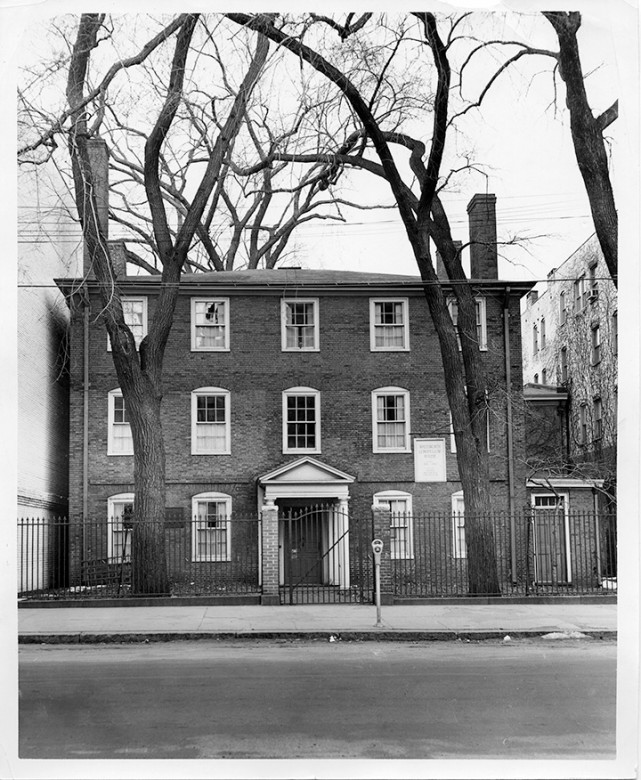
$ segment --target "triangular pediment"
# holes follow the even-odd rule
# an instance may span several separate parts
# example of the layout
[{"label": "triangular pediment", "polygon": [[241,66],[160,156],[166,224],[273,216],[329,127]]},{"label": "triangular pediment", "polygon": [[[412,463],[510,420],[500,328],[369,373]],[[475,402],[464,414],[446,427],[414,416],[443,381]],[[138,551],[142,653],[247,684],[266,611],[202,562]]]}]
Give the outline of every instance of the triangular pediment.
[{"label": "triangular pediment", "polygon": [[310,457],[305,457],[284,465],[260,477],[258,481],[260,485],[287,484],[349,484],[354,482],[355,477],[330,466]]}]

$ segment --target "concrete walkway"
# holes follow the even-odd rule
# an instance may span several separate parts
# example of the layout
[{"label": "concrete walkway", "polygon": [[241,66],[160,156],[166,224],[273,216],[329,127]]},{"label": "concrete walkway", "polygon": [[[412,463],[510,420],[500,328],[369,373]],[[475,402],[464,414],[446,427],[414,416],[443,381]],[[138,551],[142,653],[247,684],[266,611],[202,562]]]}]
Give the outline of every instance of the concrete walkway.
[{"label": "concrete walkway", "polygon": [[228,638],[313,638],[339,636],[343,639],[476,639],[535,636],[561,632],[568,635],[574,632],[605,638],[615,637],[617,628],[617,604],[587,604],[566,602],[558,604],[465,604],[394,606],[382,606],[382,626],[376,626],[376,608],[370,605],[244,606],[169,606],[134,607],[31,608],[18,610],[19,638],[20,643],[32,643],[164,641],[174,639]]}]

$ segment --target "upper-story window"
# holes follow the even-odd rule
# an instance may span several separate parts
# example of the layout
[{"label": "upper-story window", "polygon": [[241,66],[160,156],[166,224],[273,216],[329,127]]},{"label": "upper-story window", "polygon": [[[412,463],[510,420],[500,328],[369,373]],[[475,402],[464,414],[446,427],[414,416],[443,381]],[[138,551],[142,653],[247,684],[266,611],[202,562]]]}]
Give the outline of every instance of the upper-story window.
[{"label": "upper-story window", "polygon": [[192,392],[191,398],[192,416],[192,454],[230,454],[230,395],[228,391],[220,388],[212,387],[198,389]]},{"label": "upper-story window", "polygon": [[579,410],[579,429],[578,434],[579,444],[586,445],[588,440],[587,427],[587,406],[585,403],[581,403]]},{"label": "upper-story window", "polygon": [[613,314],[611,319],[612,323],[612,329],[611,333],[612,339],[612,355],[618,355],[618,312],[615,311]]},{"label": "upper-story window", "polygon": [[545,319],[546,318],[542,317],[540,323],[540,346],[541,350],[544,350],[546,345],[546,324]]},{"label": "upper-story window", "polygon": [[563,346],[560,353],[560,375],[561,383],[567,383],[568,379],[568,361],[567,348]]},{"label": "upper-story window", "polygon": [[378,388],[372,392],[373,440],[373,452],[407,452],[411,451],[410,442],[410,423],[409,392],[403,388],[393,387]]},{"label": "upper-story window", "polygon": [[561,291],[559,299],[559,310],[560,324],[562,325],[566,323],[567,317],[567,308],[566,293]]},{"label": "upper-story window", "polygon": [[593,399],[593,436],[594,440],[600,440],[603,436],[603,416],[602,401],[600,397]]},{"label": "upper-story window", "polygon": [[295,387],[284,391],[282,400],[283,412],[283,452],[313,452],[317,453],[321,452],[320,435],[320,392],[312,388],[306,387]]},{"label": "upper-story window", "polygon": [[281,304],[281,334],[283,351],[319,351],[319,304],[318,299],[282,299]]},{"label": "upper-story window", "polygon": [[370,299],[370,350],[375,351],[405,351],[409,349],[409,328],[408,299]]},{"label": "upper-story window", "polygon": [[587,291],[585,275],[583,273],[574,283],[574,309],[575,313],[581,312],[585,305],[587,298]]},{"label": "upper-story window", "polygon": [[[121,300],[125,322],[131,331],[138,349],[142,340],[147,334],[147,297],[135,297],[123,296]],[[108,350],[111,351],[111,342],[108,336]]]},{"label": "upper-story window", "polygon": [[[476,336],[480,351],[487,351],[487,329],[486,302],[485,298],[475,298],[476,312]],[[460,335],[458,327],[458,306],[456,301],[451,297],[447,303],[450,314],[457,333],[457,337],[460,350],[461,346]]]},{"label": "upper-story window", "polygon": [[541,374],[541,380],[543,385],[547,385],[547,369],[543,367]]},{"label": "upper-story window", "polygon": [[223,298],[191,298],[191,351],[229,351],[229,299]]},{"label": "upper-story window", "polygon": [[108,396],[108,455],[133,455],[133,443],[129,418],[123,395],[120,389],[116,389],[111,391]]},{"label": "upper-story window", "polygon": [[597,264],[595,263],[589,267],[588,272],[588,299],[593,302],[598,299],[598,280],[596,276]]},{"label": "upper-story window", "polygon": [[591,359],[592,365],[597,365],[601,360],[601,340],[600,327],[598,324],[591,327]]},{"label": "upper-story window", "polygon": [[538,328],[538,325],[534,323],[533,328],[533,352],[535,355],[538,351],[539,347]]}]

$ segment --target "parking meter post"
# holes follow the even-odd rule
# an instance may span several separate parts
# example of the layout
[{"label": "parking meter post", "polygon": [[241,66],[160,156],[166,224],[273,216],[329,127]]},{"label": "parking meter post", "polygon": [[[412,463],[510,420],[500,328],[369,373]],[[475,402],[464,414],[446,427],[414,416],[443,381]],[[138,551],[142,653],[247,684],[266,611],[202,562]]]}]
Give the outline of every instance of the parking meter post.
[{"label": "parking meter post", "polygon": [[374,539],[371,544],[374,557],[375,593],[376,615],[377,615],[376,624],[377,628],[382,626],[381,613],[380,574],[380,567],[381,555],[383,548],[383,541],[379,539]]}]

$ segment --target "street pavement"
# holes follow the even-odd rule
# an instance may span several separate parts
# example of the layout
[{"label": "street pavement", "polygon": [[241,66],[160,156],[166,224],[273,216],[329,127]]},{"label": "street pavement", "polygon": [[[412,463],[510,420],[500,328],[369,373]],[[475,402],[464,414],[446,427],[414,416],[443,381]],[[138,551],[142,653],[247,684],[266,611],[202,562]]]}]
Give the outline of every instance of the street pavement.
[{"label": "street pavement", "polygon": [[474,639],[537,636],[553,633],[572,637],[580,634],[605,638],[617,638],[617,603],[562,602],[542,604],[503,603],[491,604],[435,604],[382,606],[381,623],[377,625],[376,609],[373,605],[221,606],[159,606],[22,608],[18,610],[18,630],[20,644],[34,643],[167,641],[172,639],[314,637],[350,639]]}]

